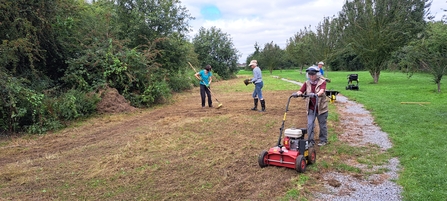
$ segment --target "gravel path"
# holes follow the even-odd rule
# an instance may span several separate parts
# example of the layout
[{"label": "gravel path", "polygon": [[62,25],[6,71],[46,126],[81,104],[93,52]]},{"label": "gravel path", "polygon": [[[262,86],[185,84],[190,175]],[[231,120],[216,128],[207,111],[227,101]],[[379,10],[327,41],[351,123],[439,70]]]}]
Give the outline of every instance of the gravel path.
[{"label": "gravel path", "polygon": [[[367,172],[381,168],[389,171],[382,174],[373,174],[368,176],[335,172],[326,173],[322,176],[325,183],[327,193],[316,193],[317,200],[348,201],[366,200],[371,201],[398,201],[402,200],[401,192],[403,188],[391,180],[397,180],[399,168],[399,160],[396,158],[391,158],[388,163],[381,166],[375,166],[368,168],[364,165],[359,164],[355,166]],[[348,143],[352,146],[364,146],[368,144],[374,144],[379,146],[384,151],[392,147],[392,144],[388,138],[388,134],[382,131],[374,122],[372,115],[360,104],[349,100],[340,94],[336,96],[336,105],[342,127],[351,128],[339,136],[339,139]],[[302,83],[285,79],[282,80],[301,85]]]}]

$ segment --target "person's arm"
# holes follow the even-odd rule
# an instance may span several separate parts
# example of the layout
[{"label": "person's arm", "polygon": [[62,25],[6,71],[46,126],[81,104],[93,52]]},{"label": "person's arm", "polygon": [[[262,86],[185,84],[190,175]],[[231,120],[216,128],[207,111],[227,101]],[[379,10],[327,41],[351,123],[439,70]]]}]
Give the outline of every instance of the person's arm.
[{"label": "person's arm", "polygon": [[199,77],[200,73],[196,73],[195,76],[197,79],[201,81],[202,79]]},{"label": "person's arm", "polygon": [[320,90],[316,93],[319,97],[320,96],[324,93],[325,93],[326,86],[326,82],[323,82],[320,87]]},{"label": "person's arm", "polygon": [[299,91],[296,93],[299,95],[303,94],[305,91],[307,87],[306,85],[306,81],[301,87]]}]

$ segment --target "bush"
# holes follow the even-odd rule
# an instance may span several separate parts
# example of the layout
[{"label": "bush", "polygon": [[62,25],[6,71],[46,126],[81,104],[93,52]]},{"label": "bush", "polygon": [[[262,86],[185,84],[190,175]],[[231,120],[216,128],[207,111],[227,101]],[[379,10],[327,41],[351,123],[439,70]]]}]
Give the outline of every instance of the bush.
[{"label": "bush", "polygon": [[73,90],[68,91],[57,97],[47,97],[43,100],[43,104],[41,106],[41,111],[43,111],[39,117],[37,121],[30,125],[25,125],[25,130],[29,133],[42,133],[51,130],[56,130],[64,127],[64,122],[77,119],[84,117],[90,116],[96,112],[96,106],[100,99],[96,94],[91,93],[87,94],[78,90]]},{"label": "bush", "polygon": [[96,104],[101,100],[98,96],[94,94],[87,94],[81,91],[72,89],[63,94],[55,100],[52,104],[53,112],[57,118],[63,121],[72,120],[76,119],[80,117],[84,117],[88,116],[92,114],[96,111]]},{"label": "bush", "polygon": [[15,132],[21,131],[22,126],[32,124],[32,122],[37,120],[40,115],[41,111],[41,101],[44,95],[37,92],[26,87],[26,80],[13,77],[10,76],[5,73],[0,72],[0,96],[2,100],[0,107],[0,116],[1,120],[0,127],[0,131]]},{"label": "bush", "polygon": [[[178,73],[178,74],[171,75],[169,79],[169,86],[171,90],[175,92],[179,92],[187,90],[192,88],[191,81],[190,83],[191,77],[187,76],[184,75],[186,74],[182,74]],[[195,79],[194,75],[193,78]]]},{"label": "bush", "polygon": [[172,96],[170,87],[169,86],[166,82],[167,81],[154,81],[156,82],[152,82],[148,87],[147,86],[143,93],[139,94],[134,92],[135,93],[126,93],[123,95],[126,99],[130,101],[132,106],[141,108],[142,107],[149,107],[154,104],[163,103],[169,100]]}]

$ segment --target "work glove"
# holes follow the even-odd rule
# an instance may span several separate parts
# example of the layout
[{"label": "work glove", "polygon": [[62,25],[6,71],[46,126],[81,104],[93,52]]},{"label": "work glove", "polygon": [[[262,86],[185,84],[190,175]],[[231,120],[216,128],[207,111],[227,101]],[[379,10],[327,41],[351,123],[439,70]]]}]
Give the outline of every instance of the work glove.
[{"label": "work glove", "polygon": [[329,79],[324,80],[328,83],[330,83],[332,81]]},{"label": "work glove", "polygon": [[296,98],[299,97],[298,93],[294,92],[296,93],[292,93],[292,97]]},{"label": "work glove", "polygon": [[313,93],[308,93],[308,96],[311,97],[317,97],[317,94]]},{"label": "work glove", "polygon": [[251,83],[252,83],[250,79],[246,79],[245,78],[244,83],[246,86]]}]

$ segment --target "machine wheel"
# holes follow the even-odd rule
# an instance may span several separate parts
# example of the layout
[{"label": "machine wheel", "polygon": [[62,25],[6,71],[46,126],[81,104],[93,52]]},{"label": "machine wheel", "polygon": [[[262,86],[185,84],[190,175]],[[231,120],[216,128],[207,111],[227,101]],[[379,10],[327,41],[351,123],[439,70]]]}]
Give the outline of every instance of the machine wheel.
[{"label": "machine wheel", "polygon": [[308,153],[309,155],[307,157],[309,165],[310,164],[315,164],[316,160],[316,151],[312,146],[310,149],[309,147]]},{"label": "machine wheel", "polygon": [[260,167],[263,168],[268,166],[267,161],[268,157],[266,156],[268,156],[268,152],[264,150],[265,151],[262,151],[258,157],[258,162]]},{"label": "machine wheel", "polygon": [[295,167],[296,171],[301,173],[305,172],[306,166],[307,166],[306,161],[303,155],[299,155],[296,159],[296,162]]}]

